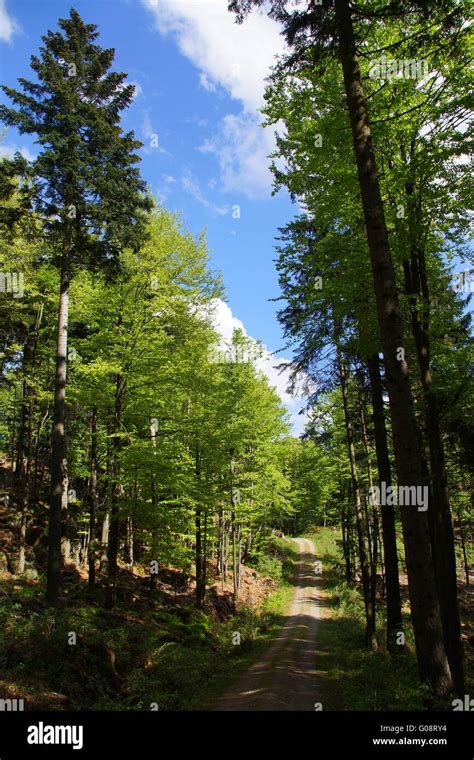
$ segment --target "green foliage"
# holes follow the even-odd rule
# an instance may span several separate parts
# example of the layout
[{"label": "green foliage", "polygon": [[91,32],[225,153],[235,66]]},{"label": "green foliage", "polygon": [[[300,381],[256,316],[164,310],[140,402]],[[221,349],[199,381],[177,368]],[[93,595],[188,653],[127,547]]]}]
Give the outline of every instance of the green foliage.
[{"label": "green foliage", "polygon": [[[364,650],[364,634],[365,618],[363,598],[359,589],[346,583],[342,576],[342,556],[334,541],[338,534],[332,529],[318,528],[317,533],[309,536],[317,545],[318,556],[322,561],[324,570],[327,616],[318,627],[317,660],[320,664],[318,671],[318,681],[322,690],[321,699],[325,709],[378,710],[422,710],[431,705],[425,687],[418,685],[417,668],[413,637],[407,613],[404,618],[406,641],[405,653],[394,656],[389,655],[383,646],[376,653]],[[378,609],[378,629],[383,632],[385,610],[381,604]]]}]

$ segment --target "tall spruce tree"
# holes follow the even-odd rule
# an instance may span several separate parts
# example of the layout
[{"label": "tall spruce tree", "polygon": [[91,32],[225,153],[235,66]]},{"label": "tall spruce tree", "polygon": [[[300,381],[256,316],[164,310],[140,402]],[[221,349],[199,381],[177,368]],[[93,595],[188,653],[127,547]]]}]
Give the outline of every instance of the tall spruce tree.
[{"label": "tall spruce tree", "polygon": [[0,106],[0,117],[6,124],[17,128],[20,133],[36,134],[40,151],[32,166],[35,179],[35,208],[56,251],[60,277],[51,462],[51,495],[49,525],[47,598],[53,606],[58,602],[61,580],[61,540],[67,529],[68,484],[66,434],[66,392],[69,288],[74,270],[81,266],[114,269],[121,247],[137,247],[144,236],[143,216],[150,202],[145,198],[145,187],[136,165],[139,159],[135,152],[141,145],[131,132],[124,133],[120,125],[120,112],[132,102],[134,86],[125,84],[126,74],[110,71],[114,58],[114,49],[101,49],[95,42],[98,36],[95,25],[85,23],[76,10],[72,9],[69,18],[59,20],[59,31],[50,31],[44,36],[39,55],[31,57],[31,66],[38,80],[34,82],[20,77],[21,90],[2,87],[16,107]]}]

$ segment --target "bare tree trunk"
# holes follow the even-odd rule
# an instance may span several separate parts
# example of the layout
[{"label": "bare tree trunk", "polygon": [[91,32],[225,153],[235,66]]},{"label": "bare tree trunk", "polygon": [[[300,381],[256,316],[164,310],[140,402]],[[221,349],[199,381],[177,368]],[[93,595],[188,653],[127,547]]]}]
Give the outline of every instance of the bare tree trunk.
[{"label": "bare tree trunk", "polygon": [[109,437],[113,431],[113,425],[107,425],[108,438],[107,447],[107,462],[106,467],[107,477],[106,488],[105,511],[102,522],[101,533],[101,553],[99,565],[101,572],[106,572],[108,562],[107,557],[107,553],[110,525],[110,507],[112,499],[111,495],[113,486],[113,445]]},{"label": "bare tree trunk", "polygon": [[32,458],[32,428],[33,410],[32,395],[27,376],[28,371],[34,372],[35,364],[38,331],[42,313],[42,305],[37,316],[31,359],[31,368],[27,367],[30,362],[28,339],[25,343],[23,361],[23,393],[22,416],[18,440],[18,449],[20,453],[18,458],[19,466],[16,476],[16,483],[18,498],[18,503],[21,513],[19,543],[19,555],[17,571],[20,575],[25,569],[26,533],[30,495]]},{"label": "bare tree trunk", "polygon": [[[102,573],[106,569],[107,565],[107,549],[109,536],[110,520],[110,508],[108,503],[106,510],[102,523],[101,536],[101,544],[102,548],[100,560],[100,568]],[[110,470],[107,471],[110,473]]]},{"label": "bare tree trunk", "polygon": [[127,549],[129,569],[133,574],[134,564],[134,517],[137,513],[138,497],[138,478],[137,469],[135,469],[135,474],[133,490],[133,504],[130,509],[130,513],[127,519]]},{"label": "bare tree trunk", "polygon": [[134,540],[133,519],[130,514],[127,518],[127,539],[126,541],[127,545],[128,565],[130,570],[133,571],[134,563]]},{"label": "bare tree trunk", "polygon": [[223,547],[223,583],[227,582],[228,567],[229,545],[229,530],[228,521],[229,520],[225,519],[224,524]]},{"label": "bare tree trunk", "polygon": [[219,575],[223,576],[223,569],[224,545],[223,541],[224,537],[224,513],[223,508],[219,514],[218,523],[218,537],[217,542],[218,546],[217,563],[217,570]]},{"label": "bare tree trunk", "polygon": [[352,566],[351,561],[350,538],[350,529],[349,531],[347,512],[345,505],[343,503],[341,511],[342,546],[345,565],[345,570],[346,580],[348,584],[352,584]]},{"label": "bare tree trunk", "polygon": [[67,445],[65,423],[65,399],[67,375],[67,352],[70,272],[69,271],[70,244],[67,230],[62,254],[58,319],[56,361],[51,462],[51,497],[49,519],[48,547],[47,590],[46,596],[48,603],[54,607],[57,603],[60,592],[62,563],[61,550],[62,527],[64,523],[66,538],[67,532],[68,485],[67,460]]},{"label": "bare tree trunk", "polygon": [[231,512],[232,538],[232,550],[233,572],[234,603],[238,601],[239,591],[239,568],[237,544],[238,544],[236,519],[235,508],[234,477],[235,465],[233,454],[233,450],[230,451],[230,490]]},{"label": "bare tree trunk", "polygon": [[12,421],[12,434],[10,447],[11,465],[11,471],[13,476],[16,466],[16,460],[15,456],[16,448],[16,411],[17,393],[16,384],[14,384],[13,389]]}]

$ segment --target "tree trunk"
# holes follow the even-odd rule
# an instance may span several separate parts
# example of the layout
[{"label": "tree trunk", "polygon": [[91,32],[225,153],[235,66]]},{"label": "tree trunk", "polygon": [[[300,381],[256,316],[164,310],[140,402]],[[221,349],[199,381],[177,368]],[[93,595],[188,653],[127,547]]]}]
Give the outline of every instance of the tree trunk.
[{"label": "tree trunk", "polygon": [[239,590],[239,568],[237,542],[237,530],[235,510],[234,478],[235,464],[233,454],[233,450],[230,451],[230,490],[231,512],[232,540],[232,553],[233,575],[233,580],[234,602],[238,602]]},{"label": "tree trunk", "polygon": [[[397,645],[397,633],[403,631],[398,564],[398,555],[396,541],[395,514],[393,505],[383,505],[381,509],[382,533],[384,552],[387,618],[387,645],[390,652],[403,650],[403,646]],[[388,449],[384,410],[383,393],[378,355],[374,354],[368,361],[368,365],[373,413],[374,433],[379,481],[379,488],[383,481],[388,488],[391,484],[391,469]]]},{"label": "tree trunk", "polygon": [[97,503],[98,498],[97,489],[97,474],[98,470],[97,457],[97,406],[93,405],[91,413],[91,439],[90,462],[91,469],[90,480],[89,505],[89,533],[88,556],[88,585],[94,588],[96,577],[96,570],[95,566],[96,556],[96,525]]},{"label": "tree trunk", "polygon": [[223,548],[223,571],[222,578],[224,584],[227,580],[228,568],[229,544],[229,522],[227,518],[225,518],[224,523]]},{"label": "tree trunk", "polygon": [[[464,656],[461,635],[461,627],[458,604],[456,563],[454,534],[448,488],[444,449],[442,438],[438,397],[432,386],[432,377],[430,364],[431,352],[429,335],[430,313],[430,302],[423,250],[417,246],[413,238],[415,232],[411,230],[412,249],[410,253],[410,261],[404,261],[405,286],[410,299],[411,322],[424,397],[425,407],[426,434],[430,456],[432,509],[430,510],[432,546],[437,587],[440,606],[445,645],[451,672],[458,695],[462,697],[465,693],[464,676]],[[423,306],[421,319],[416,296],[421,296]],[[412,204],[411,190],[407,189],[411,208]]]},{"label": "tree trunk", "polygon": [[224,521],[223,510],[221,510],[218,519],[218,532],[217,543],[218,547],[217,556],[217,568],[218,574],[222,576],[223,572],[223,547],[224,525]]},{"label": "tree trunk", "polygon": [[[370,574],[370,594],[374,620],[376,619],[376,603],[377,581],[378,547],[377,539],[378,535],[378,512],[379,504],[373,503],[372,507],[372,530],[370,533],[370,521],[368,499],[365,499],[365,505],[367,517],[368,533],[368,543],[371,550],[369,553],[371,573]],[[365,402],[364,396],[361,391],[360,406],[362,433],[367,464],[367,474],[370,494],[372,493],[373,483],[372,469],[365,412],[364,408]]]},{"label": "tree trunk", "polygon": [[116,378],[116,385],[114,419],[114,437],[112,443],[113,450],[111,457],[112,461],[111,466],[112,476],[111,502],[107,557],[108,565],[108,572],[105,605],[107,609],[113,609],[116,604],[116,592],[118,567],[117,562],[118,554],[120,525],[119,516],[119,503],[122,490],[119,480],[119,471],[120,467],[119,456],[122,443],[119,435],[122,424],[123,400],[125,389],[123,378],[119,373]]},{"label": "tree trunk", "polygon": [[19,543],[19,555],[17,571],[20,575],[25,569],[26,535],[30,494],[31,476],[32,430],[33,408],[31,389],[27,377],[28,371],[34,372],[37,340],[37,333],[42,312],[42,307],[40,307],[36,327],[31,359],[31,368],[27,367],[30,361],[29,341],[25,342],[23,361],[23,394],[21,420],[18,438],[18,467],[15,475],[18,505],[21,513]]},{"label": "tree trunk", "polygon": [[127,518],[127,528],[126,545],[128,560],[128,564],[130,571],[133,571],[134,563],[134,536],[133,519],[130,514]]},{"label": "tree trunk", "polygon": [[195,555],[196,577],[196,605],[199,609],[201,607],[204,599],[203,586],[203,576],[202,553],[202,540],[201,517],[201,511],[200,507],[196,507],[195,518]]},{"label": "tree trunk", "polygon": [[67,447],[65,424],[65,399],[67,375],[67,359],[70,265],[70,247],[68,231],[64,242],[61,262],[60,291],[57,332],[56,369],[55,381],[51,461],[51,496],[49,518],[47,584],[47,591],[46,595],[48,603],[53,606],[57,604],[61,586],[61,576],[62,564],[61,549],[62,527],[64,522],[67,537],[67,527],[66,523],[68,503]]},{"label": "tree trunk", "polygon": [[[354,36],[351,11],[348,0],[335,0],[336,21],[339,40],[339,49],[353,138],[353,142],[376,296],[380,333],[384,354],[387,387],[390,403],[394,446],[399,486],[422,486],[422,467],[407,364],[403,356],[404,349],[402,323],[394,269],[391,258],[381,192]],[[453,683],[445,648],[434,572],[426,513],[418,511],[412,506],[402,506],[401,511],[409,586],[411,613],[421,680],[430,682],[433,693],[437,696],[446,696],[452,691]]]},{"label": "tree trunk", "polygon": [[347,511],[343,503],[341,511],[341,521],[342,541],[343,557],[344,555],[346,582],[350,585],[352,582],[352,567],[351,563],[350,538],[350,534],[347,523]]},{"label": "tree trunk", "polygon": [[[102,522],[101,537],[101,548],[100,567],[101,573],[105,571],[107,567],[107,551],[109,535],[110,521],[110,499]],[[111,470],[108,466],[108,474],[110,475]]]},{"label": "tree trunk", "polygon": [[13,476],[16,466],[15,451],[16,453],[16,411],[17,391],[16,384],[14,384],[13,389],[12,421],[12,432],[10,448],[11,462],[11,471]]},{"label": "tree trunk", "polygon": [[[158,494],[155,471],[154,466],[151,478],[151,490],[153,513],[153,520],[157,519],[158,505]],[[155,555],[157,552],[159,532],[155,525],[152,530],[152,542],[153,560],[158,563],[158,559]],[[153,595],[157,588],[158,584],[158,572],[150,572],[150,586],[149,584],[150,594]],[[156,439],[157,435],[157,430],[152,420],[150,423],[150,434],[154,455],[155,457],[157,443]]]},{"label": "tree trunk", "polygon": [[[203,565],[202,538],[202,533],[201,518],[202,510],[199,504],[197,504],[195,514],[195,555],[196,577],[196,606],[201,609],[205,595],[205,591]],[[200,477],[200,451],[196,449],[195,459],[196,477],[199,482]]]},{"label": "tree trunk", "polygon": [[203,550],[203,568],[202,572],[203,578],[203,587],[205,591],[207,581],[207,571],[208,549],[208,520],[207,509],[204,512],[204,527]]},{"label": "tree trunk", "polygon": [[462,548],[464,567],[465,574],[466,580],[466,585],[470,585],[469,568],[469,564],[467,554],[465,537],[463,527],[461,510],[458,511],[458,516],[460,535]]},{"label": "tree trunk", "polygon": [[364,519],[356,460],[356,456],[352,424],[349,410],[344,363],[338,350],[339,373],[346,428],[346,433],[352,481],[356,511],[355,511],[362,584],[366,618],[366,631],[365,636],[366,646],[374,651],[378,648],[375,630],[375,613],[370,592],[370,576],[364,532]]},{"label": "tree trunk", "polygon": [[108,545],[110,525],[110,507],[112,499],[113,477],[113,445],[110,437],[113,431],[113,425],[107,425],[107,458],[106,471],[107,473],[106,488],[105,513],[103,518],[101,532],[101,553],[99,566],[101,572],[106,572],[108,563],[107,556]]}]

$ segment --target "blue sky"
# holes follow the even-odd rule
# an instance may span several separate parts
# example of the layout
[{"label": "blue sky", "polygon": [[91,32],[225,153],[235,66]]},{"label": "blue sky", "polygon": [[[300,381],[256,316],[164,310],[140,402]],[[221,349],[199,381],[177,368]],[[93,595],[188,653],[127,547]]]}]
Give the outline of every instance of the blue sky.
[{"label": "blue sky", "polygon": [[[267,157],[273,146],[273,132],[261,129],[258,110],[263,101],[264,81],[275,54],[283,49],[277,26],[264,15],[255,14],[241,27],[227,11],[227,0],[75,0],[74,6],[85,20],[98,25],[101,46],[116,48],[115,68],[127,72],[136,89],[135,100],[123,117],[124,128],[133,129],[146,146],[142,150],[142,174],[163,206],[181,212],[185,224],[194,232],[206,229],[212,267],[222,272],[229,308],[218,311],[224,333],[240,320],[248,334],[263,341],[270,351],[280,351],[284,346],[276,315],[277,305],[269,300],[279,295],[274,263],[274,239],[281,227],[298,211],[284,192],[271,196],[272,181]],[[70,13],[71,3],[67,0],[0,0],[0,82],[15,87],[17,76],[31,77],[30,56],[39,49],[41,35]],[[0,146],[0,152],[7,154],[21,148],[27,156],[36,153],[32,141],[9,130]],[[284,391],[286,378],[280,378],[268,362],[266,370],[293,412],[302,403],[293,404]]]},{"label": "blue sky", "polygon": [[[239,27],[227,10],[227,0],[75,0],[74,6],[86,21],[98,25],[101,46],[116,48],[115,68],[126,72],[136,87],[135,99],[123,118],[125,129],[132,129],[145,144],[142,150],[142,174],[161,203],[172,210],[180,212],[186,225],[194,232],[206,229],[212,267],[222,272],[228,303],[218,305],[218,330],[228,339],[235,325],[263,342],[270,352],[280,352],[285,347],[276,315],[278,305],[270,300],[279,294],[274,262],[274,246],[278,228],[285,225],[298,211],[284,191],[272,198],[268,155],[274,147],[273,132],[261,128],[258,110],[263,102],[264,82],[276,54],[284,49],[278,26],[263,14],[254,13]],[[17,76],[31,77],[30,56],[39,49],[41,35],[70,13],[70,0],[0,0],[0,82],[16,87]],[[303,429],[304,417],[296,415],[304,401],[290,398],[285,391],[287,377],[275,371],[276,360],[269,357],[262,366],[292,414],[295,434]],[[11,154],[20,148],[28,157],[36,152],[32,141],[9,130],[0,142],[0,155]],[[454,270],[466,270],[466,263],[456,258]],[[285,348],[277,360],[292,357]]]}]

